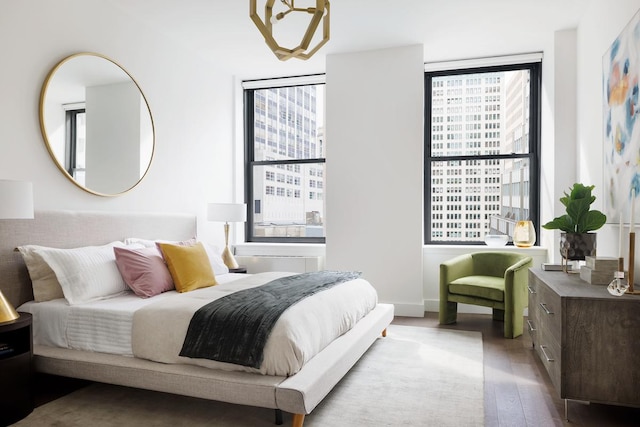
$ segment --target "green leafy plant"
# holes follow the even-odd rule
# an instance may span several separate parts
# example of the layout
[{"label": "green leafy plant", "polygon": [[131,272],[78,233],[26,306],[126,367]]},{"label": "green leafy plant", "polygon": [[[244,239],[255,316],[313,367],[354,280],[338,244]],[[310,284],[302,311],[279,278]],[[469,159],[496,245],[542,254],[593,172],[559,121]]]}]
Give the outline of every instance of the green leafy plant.
[{"label": "green leafy plant", "polygon": [[597,199],[591,193],[595,186],[585,186],[580,183],[575,183],[571,189],[568,195],[565,191],[565,196],[560,198],[561,203],[566,207],[566,214],[558,217],[542,226],[544,229],[557,229],[569,233],[585,233],[599,229],[606,223],[606,216],[598,210],[590,210],[590,205]]}]

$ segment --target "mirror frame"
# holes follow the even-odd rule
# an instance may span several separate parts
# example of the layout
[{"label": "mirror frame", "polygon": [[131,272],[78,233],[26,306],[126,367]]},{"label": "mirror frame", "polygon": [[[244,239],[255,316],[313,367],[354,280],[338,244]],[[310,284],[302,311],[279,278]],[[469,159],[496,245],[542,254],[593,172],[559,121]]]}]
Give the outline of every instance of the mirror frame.
[{"label": "mirror frame", "polygon": [[[79,188],[87,192],[98,196],[111,197],[122,195],[130,191],[138,185],[145,178],[149,171],[155,155],[156,143],[156,136],[154,120],[149,104],[145,95],[140,86],[130,73],[119,64],[105,55],[93,52],[80,52],[68,56],[59,61],[49,72],[46,77],[41,90],[39,101],[39,115],[40,129],[48,152],[57,167],[69,181]],[[152,136],[152,142],[151,153],[148,164],[145,171],[138,180],[134,184],[120,192],[114,193],[104,193],[90,189],[76,181],[73,176],[69,174],[65,167],[56,156],[49,139],[45,123],[45,102],[49,86],[57,71],[66,63],[76,58],[85,56],[94,56],[105,60],[111,63],[120,69],[128,76],[138,89],[145,104],[150,117]]]}]

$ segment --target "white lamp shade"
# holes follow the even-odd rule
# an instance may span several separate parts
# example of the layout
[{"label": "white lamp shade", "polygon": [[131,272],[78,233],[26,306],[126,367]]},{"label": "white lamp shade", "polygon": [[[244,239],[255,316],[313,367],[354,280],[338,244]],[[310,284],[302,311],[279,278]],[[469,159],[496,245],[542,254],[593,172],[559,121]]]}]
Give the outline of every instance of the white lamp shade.
[{"label": "white lamp shade", "polygon": [[246,221],[246,204],[224,203],[208,203],[208,213],[207,218],[209,221],[226,222],[242,222]]},{"label": "white lamp shade", "polygon": [[0,180],[0,219],[34,219],[33,187],[31,182],[8,180]]}]

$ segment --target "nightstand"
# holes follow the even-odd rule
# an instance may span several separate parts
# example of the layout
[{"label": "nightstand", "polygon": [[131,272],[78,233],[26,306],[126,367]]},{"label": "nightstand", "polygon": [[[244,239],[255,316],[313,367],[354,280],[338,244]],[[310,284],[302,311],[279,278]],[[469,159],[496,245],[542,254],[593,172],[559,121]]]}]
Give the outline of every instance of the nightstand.
[{"label": "nightstand", "polygon": [[247,272],[247,268],[243,266],[239,266],[238,268],[229,268],[229,272],[232,273],[241,273],[246,274]]},{"label": "nightstand", "polygon": [[19,313],[20,317],[16,320],[0,324],[0,425],[6,425],[11,424],[25,417],[33,411],[34,405],[33,378],[32,351],[32,315],[28,313]]}]

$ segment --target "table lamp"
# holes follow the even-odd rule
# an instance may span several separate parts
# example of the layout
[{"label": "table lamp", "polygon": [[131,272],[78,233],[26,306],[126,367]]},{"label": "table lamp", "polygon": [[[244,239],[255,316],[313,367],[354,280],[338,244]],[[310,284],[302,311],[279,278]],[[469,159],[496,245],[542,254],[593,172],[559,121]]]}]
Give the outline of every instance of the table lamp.
[{"label": "table lamp", "polygon": [[[6,180],[0,180],[0,219],[34,219],[33,194],[33,188],[30,182]],[[18,319],[19,315],[0,290],[0,324]]]},{"label": "table lamp", "polygon": [[246,221],[246,204],[226,203],[208,203],[208,214],[207,219],[210,221],[224,222],[225,243],[225,247],[222,254],[223,261],[228,268],[238,268],[239,266],[234,257],[228,245],[229,231],[229,222],[242,222]]}]

